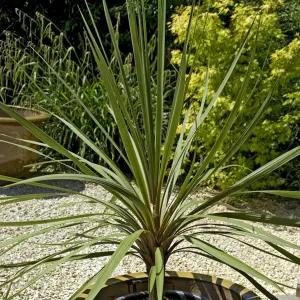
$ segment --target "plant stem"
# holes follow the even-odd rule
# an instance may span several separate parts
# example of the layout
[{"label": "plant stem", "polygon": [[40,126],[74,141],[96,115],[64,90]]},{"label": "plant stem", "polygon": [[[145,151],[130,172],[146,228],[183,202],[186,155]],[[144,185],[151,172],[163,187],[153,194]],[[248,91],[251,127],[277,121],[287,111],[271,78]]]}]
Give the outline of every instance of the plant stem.
[{"label": "plant stem", "polygon": [[150,294],[149,292],[149,300],[158,300],[156,287],[155,286]]}]

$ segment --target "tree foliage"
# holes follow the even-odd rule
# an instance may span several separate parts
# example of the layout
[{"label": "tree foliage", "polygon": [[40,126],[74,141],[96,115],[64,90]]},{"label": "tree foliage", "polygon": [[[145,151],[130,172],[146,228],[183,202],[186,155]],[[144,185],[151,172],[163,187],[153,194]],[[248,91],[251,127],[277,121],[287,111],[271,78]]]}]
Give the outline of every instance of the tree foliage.
[{"label": "tree foliage", "polygon": [[[194,18],[194,29],[196,33],[193,37],[190,66],[194,60],[194,53],[198,52],[194,65],[190,90],[186,102],[186,110],[190,105],[193,111],[200,107],[204,87],[207,59],[209,64],[209,98],[211,99],[229,67],[229,62],[235,54],[243,37],[249,29],[255,17],[259,19],[259,31],[256,44],[257,51],[251,76],[251,81],[235,126],[224,142],[215,159],[214,164],[218,163],[229,149],[263,102],[271,86],[278,80],[277,85],[268,108],[252,135],[239,151],[231,160],[230,165],[235,165],[218,172],[208,183],[223,188],[249,173],[249,169],[255,169],[294,146],[299,144],[300,136],[300,95],[299,91],[300,83],[300,40],[296,32],[299,28],[299,22],[296,17],[288,21],[286,16],[293,7],[290,0],[286,3],[279,1],[265,1],[260,3],[248,1],[227,1],[215,0],[209,5],[205,1],[197,10],[197,14]],[[250,45],[244,51],[242,56],[228,85],[218,100],[217,104],[207,121],[199,130],[197,141],[194,145],[194,150],[198,153],[205,153],[211,148],[225,123],[226,118],[231,111],[238,96],[240,83],[244,80],[248,61],[251,54]],[[276,173],[257,183],[255,187],[276,187],[285,185],[299,188],[299,163],[295,160]],[[179,46],[183,43],[188,19],[192,8],[188,6],[180,9],[173,15],[170,27]],[[181,50],[172,50],[172,60],[175,65],[179,63]],[[186,160],[188,165],[192,157]],[[193,122],[193,115],[188,122]],[[280,21],[285,17],[286,23]],[[289,33],[292,27],[293,34]]]}]

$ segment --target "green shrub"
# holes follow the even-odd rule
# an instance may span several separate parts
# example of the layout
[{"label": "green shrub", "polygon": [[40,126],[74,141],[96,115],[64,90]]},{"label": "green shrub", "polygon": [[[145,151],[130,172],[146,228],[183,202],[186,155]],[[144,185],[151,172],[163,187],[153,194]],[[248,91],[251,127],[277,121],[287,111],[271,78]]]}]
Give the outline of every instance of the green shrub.
[{"label": "green shrub", "polygon": [[[207,58],[209,63],[209,98],[213,96],[216,91],[229,67],[229,61],[233,59],[242,39],[251,25],[254,15],[261,11],[259,34],[257,40],[257,52],[251,77],[251,82],[242,106],[244,110],[240,112],[238,119],[231,133],[226,139],[214,160],[214,164],[219,162],[242,130],[250,121],[279,75],[281,75],[270,104],[252,135],[230,162],[231,167],[224,169],[216,174],[207,184],[224,188],[229,186],[238,179],[249,173],[249,169],[255,169],[292,147],[299,144],[300,105],[299,98],[300,76],[300,38],[295,38],[290,42],[288,36],[284,35],[277,12],[280,12],[280,18],[285,16],[283,12],[285,8],[281,1],[265,1],[260,6],[252,5],[250,1],[242,3],[238,1],[214,1],[209,10],[205,3],[197,9],[198,15],[194,17],[194,28],[196,33],[192,42],[190,66],[194,62],[191,85],[186,102],[186,110],[190,105],[193,110],[200,107],[204,86]],[[219,135],[228,115],[232,108],[239,91],[238,87],[244,78],[250,54],[250,47],[246,48],[227,87],[221,95],[213,112],[199,131],[197,141],[194,145],[194,151],[204,154],[211,148],[215,141],[215,137]],[[255,188],[268,187],[290,186],[299,188],[299,163],[295,160],[276,173],[255,184]],[[183,43],[191,7],[180,8],[172,18],[170,27],[179,45]],[[181,50],[173,50],[172,55],[173,63],[178,64],[180,59]],[[193,60],[196,49],[200,54]],[[192,156],[186,162],[186,166],[191,162]],[[205,25],[205,33],[201,29]],[[192,116],[188,122],[194,121]]]}]

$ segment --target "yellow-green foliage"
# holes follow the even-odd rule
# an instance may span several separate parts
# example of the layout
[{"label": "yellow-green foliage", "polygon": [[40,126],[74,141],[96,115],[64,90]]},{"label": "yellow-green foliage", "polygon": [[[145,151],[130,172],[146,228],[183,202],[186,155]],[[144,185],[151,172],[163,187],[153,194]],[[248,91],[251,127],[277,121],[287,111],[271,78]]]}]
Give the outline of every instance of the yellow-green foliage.
[{"label": "yellow-green foliage", "polygon": [[[259,32],[256,45],[257,49],[249,88],[237,120],[223,146],[215,158],[215,163],[220,160],[255,114],[264,100],[271,87],[279,76],[279,82],[271,102],[260,123],[256,128],[252,135],[237,154],[232,159],[230,164],[241,166],[227,168],[216,174],[209,184],[223,188],[231,184],[249,172],[249,169],[255,169],[273,159],[293,145],[299,144],[300,128],[300,39],[296,38],[290,42],[282,32],[277,11],[284,9],[284,1],[265,1],[258,7],[246,2],[223,0],[214,0],[209,9],[206,2],[197,8],[193,19],[192,54],[190,58],[190,63],[195,62],[195,68],[192,76],[189,94],[186,100],[186,107],[198,108],[203,94],[205,73],[209,63],[209,100],[214,95],[231,63],[235,54],[258,11],[262,11]],[[232,108],[247,70],[251,48],[256,33],[254,29],[250,40],[225,90],[219,98],[212,114],[208,117],[208,121],[201,127],[194,148],[197,153],[203,155],[210,149],[221,130]],[[256,184],[256,187],[277,187],[283,185],[299,187],[297,170],[300,164],[294,161],[279,172]],[[179,49],[184,41],[191,7],[182,7],[172,18],[170,28],[175,37]],[[180,61],[181,51],[176,49],[172,51],[172,62],[177,65]],[[196,51],[198,55],[194,61]],[[193,117],[188,121],[192,122]]]}]

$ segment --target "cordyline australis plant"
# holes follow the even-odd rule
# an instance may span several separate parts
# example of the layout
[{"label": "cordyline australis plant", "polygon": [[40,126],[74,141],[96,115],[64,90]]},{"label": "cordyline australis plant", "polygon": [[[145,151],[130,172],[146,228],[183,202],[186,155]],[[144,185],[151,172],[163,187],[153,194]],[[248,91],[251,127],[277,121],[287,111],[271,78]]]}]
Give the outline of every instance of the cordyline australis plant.
[{"label": "cordyline australis plant", "polygon": [[[255,41],[259,32],[250,28],[235,56],[227,74],[216,93],[211,99],[207,99],[209,78],[209,67],[206,74],[202,103],[187,134],[184,134],[190,111],[189,109],[182,121],[183,103],[187,93],[192,69],[187,70],[187,62],[192,56],[188,41],[193,31],[193,8],[190,19],[173,97],[172,107],[168,117],[168,126],[166,134],[162,134],[162,122],[165,110],[164,104],[166,7],[167,0],[158,0],[157,61],[155,78],[150,71],[144,0],[128,0],[127,5],[135,68],[140,95],[139,99],[143,117],[137,118],[129,84],[125,75],[123,61],[105,1],[104,6],[108,26],[120,70],[123,86],[118,85],[111,70],[96,27],[92,17],[91,29],[83,17],[91,49],[103,80],[110,103],[110,107],[118,127],[126,153],[122,152],[89,109],[61,77],[51,69],[58,78],[72,94],[118,151],[131,170],[134,180],[130,181],[109,156],[99,148],[73,124],[65,119],[57,117],[103,159],[105,166],[95,164],[67,150],[41,130],[26,120],[4,104],[0,103],[0,108],[14,118],[42,141],[41,145],[53,148],[76,165],[79,171],[75,174],[64,174],[48,175],[22,180],[0,176],[0,179],[13,181],[12,185],[26,184],[58,190],[62,195],[77,194],[95,205],[95,213],[48,220],[39,220],[16,222],[1,222],[0,226],[23,226],[41,224],[49,224],[30,233],[10,238],[1,242],[0,247],[4,247],[3,254],[30,238],[63,228],[75,226],[81,223],[91,224],[92,228],[82,232],[65,243],[66,248],[36,261],[23,264],[24,268],[0,285],[10,289],[10,284],[34,269],[46,263],[45,268],[35,274],[24,287],[17,291],[10,291],[6,299],[12,299],[43,276],[53,270],[59,265],[70,260],[111,255],[110,259],[104,268],[77,290],[70,299],[76,299],[91,283],[95,284],[87,299],[94,299],[125,255],[136,255],[143,260],[150,277],[149,284],[150,299],[162,299],[164,282],[164,272],[166,263],[175,252],[190,251],[227,265],[243,275],[270,299],[277,299],[261,285],[256,279],[279,289],[278,284],[238,259],[206,242],[202,238],[204,234],[225,235],[237,239],[247,237],[264,241],[292,263],[299,263],[299,259],[285,248],[300,249],[300,247],[243,221],[248,221],[300,227],[300,220],[253,213],[227,212],[221,213],[209,213],[208,210],[228,196],[245,192],[245,188],[300,154],[300,147],[294,148],[250,174],[227,189],[203,200],[187,201],[187,197],[205,180],[224,167],[249,136],[260,118],[272,96],[272,89],[257,113],[218,165],[211,166],[211,161],[233,125],[243,102],[255,56]],[[194,156],[188,173],[175,192],[175,187],[183,161],[189,153],[189,149],[197,132],[214,106],[227,83],[246,44],[251,38],[254,42],[247,72],[242,83],[233,108],[220,135],[216,136],[215,143],[208,154],[201,160]],[[70,190],[45,184],[43,181],[52,179],[61,180],[67,179],[98,183],[113,195],[113,201],[106,201]],[[7,197],[0,199],[2,205],[46,197],[52,193]],[[118,246],[115,251],[91,253],[80,257],[80,252],[92,246],[108,243]],[[288,197],[300,198],[300,193],[295,191],[259,191]],[[101,236],[94,234],[98,228],[109,227],[117,229],[119,233]],[[154,100],[150,90],[155,79],[156,95]],[[181,125],[181,133],[179,139],[175,141],[176,131]],[[170,159],[172,147],[176,147],[174,157]],[[258,26],[255,16],[251,28]],[[97,210],[97,205],[104,206],[105,210]],[[183,246],[182,242],[186,242],[191,246]],[[44,61],[46,68],[51,67]],[[211,221],[207,227],[207,220]]]}]

